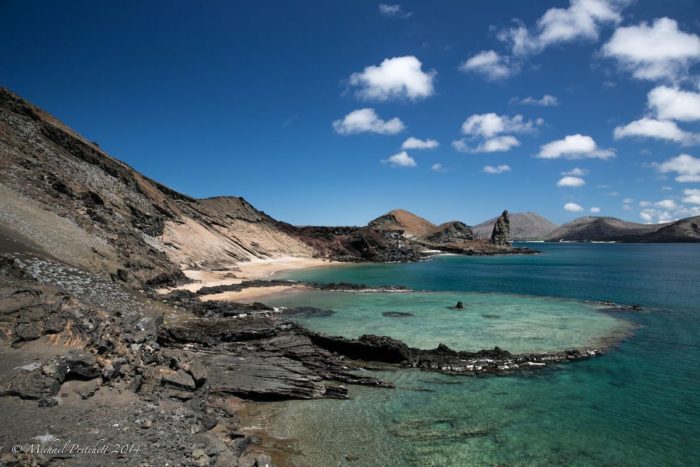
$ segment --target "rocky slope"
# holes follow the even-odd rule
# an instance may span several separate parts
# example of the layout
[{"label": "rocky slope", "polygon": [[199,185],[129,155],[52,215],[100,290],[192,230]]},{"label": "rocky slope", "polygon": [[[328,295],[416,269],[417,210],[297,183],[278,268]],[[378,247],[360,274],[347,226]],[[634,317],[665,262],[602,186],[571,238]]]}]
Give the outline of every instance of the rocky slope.
[{"label": "rocky slope", "polygon": [[444,223],[436,227],[427,234],[422,237],[423,240],[434,243],[448,243],[458,241],[470,241],[475,240],[475,235],[471,228],[465,224],[459,221],[452,221],[450,222]]},{"label": "rocky slope", "polygon": [[[536,213],[532,212],[524,213],[510,213],[511,241],[541,240],[552,231],[557,228],[557,225]],[[497,218],[493,218],[477,225],[472,228],[477,238],[486,239],[490,239]]]},{"label": "rocky slope", "polygon": [[696,242],[700,240],[698,226],[700,217],[684,219],[668,224],[641,224],[629,222],[610,217],[589,217],[580,218],[563,225],[546,236],[544,240],[551,241],[604,241],[627,242]]},{"label": "rocky slope", "polygon": [[127,165],[107,155],[95,144],[88,141],[49,115],[5,89],[0,89],[0,192],[4,202],[0,204],[0,219],[5,227],[32,242],[42,245],[60,260],[96,273],[113,276],[132,285],[173,282],[181,278],[180,267],[222,267],[241,261],[285,255],[311,256],[312,249],[297,238],[282,231],[274,220],[254,208],[242,198],[226,197],[197,200],[174,191],[140,174]]},{"label": "rocky slope", "polygon": [[679,243],[691,243],[700,242],[700,216],[695,216],[659,226],[658,230],[648,234],[644,235],[636,241],[654,243],[652,242],[666,243],[670,242]]}]

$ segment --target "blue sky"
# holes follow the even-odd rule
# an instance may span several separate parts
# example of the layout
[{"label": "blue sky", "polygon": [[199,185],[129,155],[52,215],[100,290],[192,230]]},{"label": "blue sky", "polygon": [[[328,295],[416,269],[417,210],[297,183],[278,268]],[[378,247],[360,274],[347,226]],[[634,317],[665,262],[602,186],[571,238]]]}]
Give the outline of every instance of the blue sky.
[{"label": "blue sky", "polygon": [[[118,158],[151,177],[192,196],[240,195],[276,218],[299,224],[362,224],[392,208],[405,208],[436,222],[458,219],[474,225],[502,211],[535,211],[559,223],[592,213],[654,223],[700,213],[700,20],[700,4],[693,0],[651,1],[460,1],[383,3],[364,1],[246,2],[238,1],[182,2],[52,2],[0,0],[0,83],[50,112]],[[408,149],[401,148],[409,137],[422,140]]]}]

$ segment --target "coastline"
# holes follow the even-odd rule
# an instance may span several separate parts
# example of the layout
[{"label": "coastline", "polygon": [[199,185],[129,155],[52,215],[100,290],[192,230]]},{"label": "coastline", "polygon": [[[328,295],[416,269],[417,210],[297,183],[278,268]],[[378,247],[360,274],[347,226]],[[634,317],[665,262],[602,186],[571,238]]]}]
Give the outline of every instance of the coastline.
[{"label": "coastline", "polygon": [[[163,295],[180,290],[196,293],[204,287],[213,287],[240,284],[246,281],[269,279],[283,272],[295,270],[339,266],[347,263],[318,258],[289,256],[281,256],[276,258],[262,259],[255,259],[245,262],[232,263],[229,267],[212,270],[202,269],[182,269],[183,274],[188,278],[190,282],[172,287],[155,289],[157,293]],[[240,301],[244,302],[260,298],[273,293],[279,293],[289,288],[299,288],[291,285],[288,287],[282,286],[274,288],[250,287],[238,292],[227,292],[202,296],[202,301],[213,300]]]}]

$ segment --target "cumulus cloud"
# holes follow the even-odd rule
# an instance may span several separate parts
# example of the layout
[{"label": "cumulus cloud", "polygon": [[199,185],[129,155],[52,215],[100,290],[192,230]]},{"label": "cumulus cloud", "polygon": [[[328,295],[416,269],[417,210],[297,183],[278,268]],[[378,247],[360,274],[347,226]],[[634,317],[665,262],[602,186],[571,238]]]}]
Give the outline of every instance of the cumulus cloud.
[{"label": "cumulus cloud", "polygon": [[504,115],[500,116],[494,113],[487,113],[485,114],[475,114],[468,117],[462,125],[461,130],[463,134],[471,136],[482,136],[488,138],[504,133],[529,133],[535,131],[536,127],[543,123],[542,119],[534,120],[527,120],[521,115],[517,115],[510,117]]},{"label": "cumulus cloud", "polygon": [[677,205],[674,200],[669,199],[665,199],[654,203],[654,206],[665,209],[676,209]]},{"label": "cumulus cloud", "polygon": [[643,22],[636,26],[621,27],[617,28],[611,38],[602,48],[602,55],[615,59],[624,68],[629,70],[635,78],[646,80],[677,80],[685,76],[689,67],[700,59],[700,37],[694,34],[684,32],[680,30],[676,21],[666,17],[656,19],[650,24]]},{"label": "cumulus cloud", "polygon": [[557,97],[547,94],[538,99],[533,97],[515,98],[511,99],[511,104],[516,104],[538,106],[547,107],[558,106],[559,102]]},{"label": "cumulus cloud", "polygon": [[538,53],[550,46],[578,40],[586,40],[593,41],[598,39],[600,29],[607,24],[618,24],[621,20],[620,12],[627,2],[619,1],[593,0],[572,0],[567,8],[551,8],[544,13],[533,30],[528,29],[521,21],[516,20],[513,27],[499,31],[498,38],[509,45],[514,55],[521,56]]},{"label": "cumulus cloud", "polygon": [[468,117],[462,125],[461,132],[471,139],[480,138],[484,139],[475,147],[471,147],[465,138],[453,141],[452,145],[458,152],[486,153],[507,151],[520,145],[520,141],[512,135],[501,135],[505,133],[530,133],[535,131],[537,127],[543,123],[542,119],[532,120],[527,120],[521,115],[516,115],[512,117],[498,115],[494,113],[475,114]]},{"label": "cumulus cloud", "polygon": [[687,154],[682,154],[656,165],[659,172],[664,173],[668,173],[675,172],[677,175],[675,180],[679,182],[700,182],[700,159],[691,156]]},{"label": "cumulus cloud", "polygon": [[591,213],[596,214],[597,214],[601,212],[601,208],[599,207],[591,207],[590,210]]},{"label": "cumulus cloud", "polygon": [[652,118],[644,117],[644,118],[634,121],[624,126],[619,126],[615,128],[613,134],[615,139],[630,138],[650,138],[671,141],[686,145],[694,143],[698,141],[698,135],[684,131],[678,127],[675,122],[666,120],[657,120]]},{"label": "cumulus cloud", "polygon": [[401,147],[403,149],[433,149],[438,147],[439,145],[438,141],[431,139],[422,140],[414,137],[408,137],[403,143]]},{"label": "cumulus cloud", "polygon": [[444,172],[448,170],[440,163],[435,163],[431,166],[431,170],[437,172]]},{"label": "cumulus cloud", "polygon": [[508,57],[503,56],[492,50],[478,52],[459,66],[461,70],[467,72],[473,72],[481,75],[487,79],[492,81],[501,80],[509,77],[517,72],[518,68],[516,64],[512,63]]},{"label": "cumulus cloud", "polygon": [[537,157],[547,159],[565,158],[570,159],[593,158],[607,159],[614,156],[614,151],[610,149],[600,149],[592,137],[579,134],[567,136],[563,139],[553,141],[542,146]]},{"label": "cumulus cloud", "polygon": [[562,187],[581,187],[585,185],[585,180],[579,177],[571,176],[564,176],[557,182],[557,186]]},{"label": "cumulus cloud", "polygon": [[457,140],[452,143],[453,148],[459,152],[468,153],[481,153],[504,152],[508,151],[514,147],[520,146],[520,142],[514,136],[501,136],[497,137],[491,138],[485,140],[472,149],[464,139]]},{"label": "cumulus cloud", "polygon": [[647,208],[640,211],[640,218],[647,223],[664,223],[673,221],[684,218],[700,215],[700,206],[680,206],[671,200],[665,200],[654,205],[658,208]]},{"label": "cumulus cloud", "polygon": [[333,122],[333,128],[338,134],[345,135],[349,135],[361,133],[373,133],[387,135],[391,135],[399,133],[405,129],[405,126],[399,118],[393,118],[387,121],[381,119],[373,108],[363,108],[351,112],[342,119]]},{"label": "cumulus cloud", "polygon": [[404,11],[400,4],[379,4],[378,9],[380,14],[386,17],[394,17],[403,19],[408,18],[412,16],[412,12],[408,12]]},{"label": "cumulus cloud", "polygon": [[429,97],[434,94],[434,82],[437,71],[423,71],[421,62],[415,56],[392,57],[384,60],[379,65],[366,67],[363,71],[354,73],[350,76],[349,83],[357,88],[357,95],[363,99],[383,101],[394,98],[405,98],[411,100],[416,100]]},{"label": "cumulus cloud", "polygon": [[400,152],[400,153],[393,155],[386,159],[382,160],[383,163],[391,165],[393,167],[416,167],[417,165],[415,160],[405,151]]},{"label": "cumulus cloud", "polygon": [[683,201],[684,203],[700,205],[700,189],[685,189],[683,192],[684,196]]},{"label": "cumulus cloud", "polygon": [[584,210],[584,208],[580,205],[576,203],[570,202],[569,202],[564,205],[564,209],[567,211],[572,212],[580,212]]},{"label": "cumulus cloud", "polygon": [[583,169],[576,167],[571,170],[563,172],[562,171],[562,175],[568,175],[570,176],[581,177],[587,174],[589,172],[585,169]]},{"label": "cumulus cloud", "polygon": [[511,167],[508,165],[502,164],[504,165],[492,166],[488,165],[483,168],[483,172],[484,172],[488,174],[494,174],[496,175],[501,174],[505,172],[511,171]]},{"label": "cumulus cloud", "polygon": [[660,86],[651,90],[648,94],[648,106],[656,115],[658,119],[665,120],[692,121],[700,120],[700,93],[685,91],[675,88],[664,86]]},{"label": "cumulus cloud", "polygon": [[[526,57],[539,53],[551,46],[580,40],[597,41],[601,29],[608,24],[615,25],[621,21],[620,11],[628,4],[630,0],[571,0],[568,8],[551,8],[540,17],[535,26],[530,28],[520,20],[514,18],[512,26],[499,30],[495,36],[509,47],[509,54],[500,54],[493,50],[484,50],[471,57],[461,65],[461,70],[479,73],[489,80],[501,80],[518,73]],[[555,105],[551,99],[545,99],[543,103],[537,104],[534,98],[530,104],[537,105]]]}]

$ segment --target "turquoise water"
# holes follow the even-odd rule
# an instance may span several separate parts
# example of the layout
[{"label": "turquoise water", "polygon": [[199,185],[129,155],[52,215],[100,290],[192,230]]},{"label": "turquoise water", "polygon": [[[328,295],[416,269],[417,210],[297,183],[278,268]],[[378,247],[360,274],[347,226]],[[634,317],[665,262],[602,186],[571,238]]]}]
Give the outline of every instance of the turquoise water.
[{"label": "turquoise water", "polygon": [[399,370],[378,374],[395,382],[396,390],[350,387],[351,400],[293,401],[269,405],[275,415],[269,429],[278,437],[300,449],[305,454],[294,459],[304,465],[699,465],[700,449],[700,245],[536,244],[542,255],[515,257],[441,257],[425,263],[398,265],[366,265],[302,271],[285,275],[292,278],[325,282],[349,281],[373,285],[399,284],[422,290],[523,295],[524,301],[542,297],[557,297],[569,300],[607,300],[645,305],[646,312],[620,315],[637,326],[632,334],[603,357],[553,367],[524,376],[482,377],[447,376],[423,371]]},{"label": "turquoise water", "polygon": [[[302,316],[293,318],[307,328],[326,334],[357,338],[364,334],[374,334],[396,338],[415,348],[432,349],[442,343],[456,350],[475,351],[496,346],[518,353],[559,351],[574,348],[592,348],[604,346],[613,336],[621,334],[630,328],[625,321],[601,312],[594,304],[568,299],[509,294],[464,292],[383,292],[361,293],[312,291],[264,299],[267,304],[296,307],[310,305],[334,312],[329,316]],[[451,308],[460,300],[465,309],[457,310]],[[401,313],[401,316],[385,316],[384,313]]]}]

